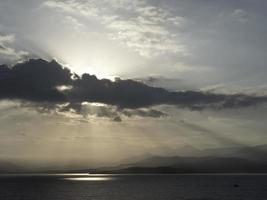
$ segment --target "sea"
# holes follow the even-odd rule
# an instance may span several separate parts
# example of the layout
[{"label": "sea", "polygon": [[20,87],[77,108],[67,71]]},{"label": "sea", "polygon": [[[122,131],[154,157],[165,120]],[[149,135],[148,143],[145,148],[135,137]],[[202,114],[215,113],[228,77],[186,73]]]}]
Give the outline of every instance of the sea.
[{"label": "sea", "polygon": [[171,175],[105,175],[97,174],[93,175],[89,174],[27,174],[14,175],[7,174],[5,175],[0,175],[0,200],[267,200],[267,175],[263,174],[254,175],[242,174],[217,174]]}]

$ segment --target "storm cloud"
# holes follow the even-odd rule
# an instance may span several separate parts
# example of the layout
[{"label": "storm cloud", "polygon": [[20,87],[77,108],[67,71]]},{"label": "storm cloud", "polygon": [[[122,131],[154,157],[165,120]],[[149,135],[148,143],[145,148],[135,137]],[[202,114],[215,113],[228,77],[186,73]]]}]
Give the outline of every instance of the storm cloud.
[{"label": "storm cloud", "polygon": [[[135,109],[148,107],[162,104],[177,105],[178,107],[194,109],[213,109],[236,108],[251,106],[267,101],[267,96],[253,96],[238,94],[217,94],[198,91],[186,91],[172,92],[162,88],[152,87],[140,82],[132,80],[123,80],[117,77],[115,81],[104,79],[98,79],[95,75],[85,74],[80,76],[70,71],[69,69],[62,66],[54,60],[50,62],[40,59],[36,60],[32,59],[23,63],[19,63],[12,67],[4,65],[0,66],[0,99],[18,99],[41,103],[48,103],[52,104],[67,103],[74,105],[78,105],[84,102],[96,102],[115,106],[122,109]],[[157,116],[162,114],[153,112],[144,115]]]}]

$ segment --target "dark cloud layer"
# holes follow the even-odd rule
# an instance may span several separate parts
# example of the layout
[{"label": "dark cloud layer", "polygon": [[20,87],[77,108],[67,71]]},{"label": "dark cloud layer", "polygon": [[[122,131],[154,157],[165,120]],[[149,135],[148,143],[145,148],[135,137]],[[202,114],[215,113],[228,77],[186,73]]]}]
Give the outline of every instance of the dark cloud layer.
[{"label": "dark cloud layer", "polygon": [[[259,103],[267,102],[267,97],[250,96],[239,94],[234,95],[214,94],[195,91],[171,92],[161,88],[151,87],[140,82],[132,80],[125,80],[117,79],[114,82],[107,79],[97,79],[95,75],[83,74],[81,77],[73,73],[68,69],[63,67],[55,61],[48,62],[40,59],[38,60],[30,60],[26,62],[18,64],[10,68],[5,65],[0,66],[0,99],[18,99],[36,102],[57,104],[58,103],[70,103],[76,105],[86,101],[91,102],[103,103],[116,106],[119,108],[142,108],[155,105],[166,104],[175,105],[182,107],[194,109],[215,108],[236,108],[256,105]],[[149,115],[153,116],[162,114],[152,111]],[[60,86],[65,86],[60,89]]]},{"label": "dark cloud layer", "polygon": [[50,62],[50,63],[43,60],[30,60],[30,61],[23,63],[18,64],[11,68],[4,65],[0,66],[0,98],[4,99],[8,98],[13,99],[20,99],[41,102],[62,102],[67,100],[64,94],[57,90],[56,86],[59,85],[71,84],[71,72],[67,69],[63,69],[59,64],[54,61]]}]

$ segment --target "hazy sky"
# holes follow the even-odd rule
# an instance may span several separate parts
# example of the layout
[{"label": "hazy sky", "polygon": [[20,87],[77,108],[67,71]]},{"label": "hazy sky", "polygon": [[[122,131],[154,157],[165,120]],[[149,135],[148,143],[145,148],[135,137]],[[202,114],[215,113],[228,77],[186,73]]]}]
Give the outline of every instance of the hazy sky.
[{"label": "hazy sky", "polygon": [[[156,0],[0,0],[0,64],[14,64],[29,58],[55,59],[78,74],[87,73],[96,75],[100,78],[109,78],[120,77],[144,81],[147,85],[162,87],[173,91],[188,90],[207,91],[228,94],[243,93],[249,95],[266,95],[267,83],[266,79],[267,75],[267,0],[166,0],[162,1]],[[0,157],[16,160],[34,160],[45,162],[62,161],[71,163],[75,160],[93,165],[144,153],[169,154],[184,145],[191,145],[200,148],[222,146],[249,145],[263,144],[267,142],[267,104],[260,104],[239,108],[226,108],[220,109],[208,108],[198,111],[187,108],[179,108],[175,105],[160,105],[127,110],[131,115],[123,114],[116,106],[86,103],[86,116],[71,111],[67,112],[52,111],[40,112],[39,107],[30,103],[13,100],[2,99],[0,103]]]}]

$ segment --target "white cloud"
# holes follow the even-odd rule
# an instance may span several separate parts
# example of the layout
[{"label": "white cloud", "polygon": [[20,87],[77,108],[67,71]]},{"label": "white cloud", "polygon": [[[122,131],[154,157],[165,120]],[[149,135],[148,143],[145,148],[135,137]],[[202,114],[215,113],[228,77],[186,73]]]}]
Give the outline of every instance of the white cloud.
[{"label": "white cloud", "polygon": [[17,62],[23,60],[28,54],[27,52],[19,50],[17,50],[11,46],[15,41],[15,37],[12,35],[0,35],[0,59],[1,63],[8,63]]},{"label": "white cloud", "polygon": [[248,21],[248,13],[244,10],[240,9],[236,9],[236,11],[235,9],[231,15],[232,17],[236,19],[236,20],[240,22],[244,22]]},{"label": "white cloud", "polygon": [[238,8],[230,11],[225,11],[221,12],[218,16],[218,19],[220,23],[244,23],[249,22],[251,15],[246,11],[242,9]]},{"label": "white cloud", "polygon": [[85,28],[86,27],[75,18],[71,16],[66,16],[64,19],[63,23],[66,24],[66,25],[71,27],[78,31],[83,31]]},{"label": "white cloud", "polygon": [[59,12],[67,13],[73,17],[84,17],[88,20],[93,20],[104,26],[107,31],[108,35],[111,39],[119,41],[144,57],[151,57],[169,53],[174,54],[180,53],[181,54],[186,54],[186,47],[182,44],[178,42],[179,37],[176,33],[179,28],[185,23],[185,19],[180,16],[174,16],[166,10],[150,5],[144,1],[140,0],[128,1],[130,0],[122,0],[100,1],[92,0],[88,1],[78,0],[68,0],[66,1],[59,0],[55,1],[46,1],[43,5]]},{"label": "white cloud", "polygon": [[0,44],[9,43],[15,42],[14,41],[15,39],[13,35],[3,35],[5,36],[0,35]]}]

